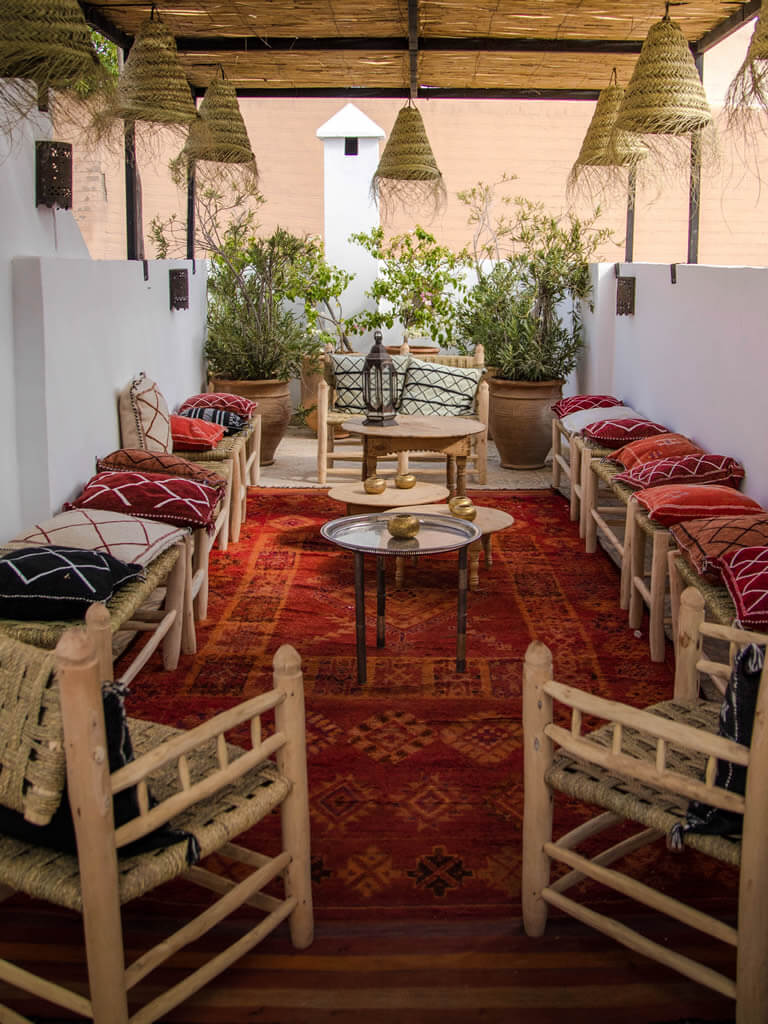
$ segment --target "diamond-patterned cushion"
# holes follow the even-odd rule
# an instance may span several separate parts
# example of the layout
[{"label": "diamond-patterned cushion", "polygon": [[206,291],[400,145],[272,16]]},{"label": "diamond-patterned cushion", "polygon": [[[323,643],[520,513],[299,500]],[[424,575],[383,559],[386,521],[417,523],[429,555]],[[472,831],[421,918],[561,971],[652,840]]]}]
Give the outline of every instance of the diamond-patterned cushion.
[{"label": "diamond-patterned cushion", "polygon": [[123,471],[107,471],[99,473],[90,479],[79,496],[72,502],[64,506],[65,510],[76,508],[100,509],[172,523],[177,526],[202,527],[210,528],[213,524],[215,509],[220,496],[219,490],[193,480],[165,475]]},{"label": "diamond-patterned cushion", "polygon": [[209,407],[190,407],[179,414],[184,417],[201,420],[223,426],[225,435],[229,436],[243,430],[248,424],[248,419],[232,411]]},{"label": "diamond-patterned cushion", "polygon": [[218,424],[210,423],[203,420],[189,418],[185,416],[171,415],[170,420],[173,448],[174,452],[183,451],[205,451],[215,449],[224,436],[224,427]]},{"label": "diamond-patterned cushion", "polygon": [[613,448],[619,447],[638,439],[669,432],[667,427],[646,419],[630,418],[619,420],[604,419],[592,423],[583,429],[583,436],[606,447]]},{"label": "diamond-patterned cushion", "polygon": [[185,536],[186,530],[168,524],[130,516],[122,513],[90,509],[72,509],[61,513],[42,523],[37,524],[10,542],[9,547],[52,545],[73,547],[96,551],[103,551],[123,561],[147,565],[173,544]]},{"label": "diamond-patterned cushion", "polygon": [[131,471],[157,473],[168,476],[176,476],[197,481],[222,491],[226,488],[226,480],[221,476],[181,456],[170,453],[153,453],[138,449],[119,449],[96,461],[96,471]]},{"label": "diamond-patterned cushion", "polygon": [[167,452],[171,450],[171,435],[168,406],[156,383],[150,379],[142,371],[119,395],[119,411],[122,443],[125,448],[138,448],[158,452]]},{"label": "diamond-patterned cushion", "polygon": [[[366,412],[363,400],[362,373],[365,357],[361,354],[332,353],[331,358],[335,392],[334,411],[362,414]],[[403,378],[410,360],[408,356],[396,356],[392,357],[400,391],[402,387]]]},{"label": "diamond-patterned cushion", "polygon": [[646,489],[636,492],[635,498],[647,511],[651,520],[662,525],[671,525],[689,519],[728,515],[765,512],[758,502],[740,493],[733,488],[721,485],[670,484]]},{"label": "diamond-patterned cushion", "polygon": [[616,405],[611,407],[600,407],[592,409],[578,410],[561,417],[561,425],[569,433],[579,433],[592,423],[609,418],[618,420],[638,417],[639,413],[631,407],[623,405]]},{"label": "diamond-patterned cushion", "polygon": [[737,487],[744,476],[744,470],[740,463],[730,457],[705,453],[661,458],[647,462],[642,462],[616,475],[613,479],[627,484],[633,487],[643,488],[659,486],[670,483],[682,483],[697,484],[714,483]]},{"label": "diamond-patterned cushion", "polygon": [[738,550],[720,559],[719,564],[723,580],[735,605],[737,613],[736,624],[745,629],[765,629],[768,625],[768,547],[752,546]]},{"label": "diamond-patterned cushion", "polygon": [[411,359],[406,372],[405,381],[398,405],[398,411],[404,415],[462,416],[472,413],[477,388],[484,373],[483,368],[463,368]]},{"label": "diamond-patterned cushion", "polygon": [[587,394],[582,394],[563,398],[550,407],[557,418],[561,418],[573,412],[598,408],[612,407],[621,405],[620,400],[611,395]]},{"label": "diamond-patterned cushion", "polygon": [[714,583],[722,583],[718,559],[744,547],[759,546],[768,546],[768,512],[730,516],[719,516],[684,521],[672,526],[670,532],[676,544],[699,574]]},{"label": "diamond-patterned cushion", "polygon": [[232,412],[248,420],[252,417],[257,407],[257,403],[243,396],[223,392],[212,392],[193,395],[186,399],[179,407],[179,414],[183,413],[190,408],[212,408]]},{"label": "diamond-patterned cushion", "polygon": [[620,463],[628,470],[644,463],[674,457],[680,457],[699,453],[703,453],[703,449],[686,436],[679,433],[669,432],[664,432],[635,440],[613,451],[607,458]]},{"label": "diamond-patterned cushion", "polygon": [[0,618],[46,621],[60,619],[72,619],[81,617],[91,603],[109,600],[118,587],[142,576],[143,568],[138,564],[127,564],[104,552],[58,545],[50,546],[31,546],[12,551],[0,557]]}]

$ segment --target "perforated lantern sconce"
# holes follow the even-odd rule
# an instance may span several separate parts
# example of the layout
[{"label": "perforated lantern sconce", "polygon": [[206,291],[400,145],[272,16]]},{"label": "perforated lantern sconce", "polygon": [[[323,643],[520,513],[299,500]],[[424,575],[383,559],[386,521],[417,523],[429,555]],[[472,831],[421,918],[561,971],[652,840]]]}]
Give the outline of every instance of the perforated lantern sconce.
[{"label": "perforated lantern sconce", "polygon": [[188,271],[186,268],[169,270],[170,310],[189,309],[189,286]]},{"label": "perforated lantern sconce", "polygon": [[63,209],[71,209],[73,200],[72,185],[72,143],[48,141],[36,141],[36,206],[57,207]]},{"label": "perforated lantern sconce", "polygon": [[383,334],[377,329],[374,333],[374,344],[364,360],[362,375],[363,400],[366,411],[366,418],[362,424],[367,426],[390,426],[396,424],[395,408],[398,395],[398,376],[392,359],[382,344]]}]

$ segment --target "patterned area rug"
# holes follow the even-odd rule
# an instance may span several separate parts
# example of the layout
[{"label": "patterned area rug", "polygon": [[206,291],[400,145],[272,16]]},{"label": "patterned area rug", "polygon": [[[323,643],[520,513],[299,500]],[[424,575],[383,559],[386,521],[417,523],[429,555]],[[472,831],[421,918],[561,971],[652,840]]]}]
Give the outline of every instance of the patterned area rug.
[{"label": "patterned area rug", "polygon": [[[649,662],[647,634],[635,635],[618,606],[618,570],[602,551],[586,556],[563,497],[548,491],[477,492],[476,503],[502,508],[515,517],[514,525],[493,537],[493,566],[481,562],[479,589],[468,596],[468,672],[456,673],[456,554],[409,562],[402,590],[394,589],[394,562],[387,567],[386,647],[375,648],[375,574],[373,557],[366,560],[369,683],[362,690],[356,683],[353,557],[322,540],[319,526],[339,515],[339,506],[319,491],[261,490],[252,493],[240,542],[212,555],[210,619],[198,628],[198,655],[183,658],[177,672],[166,673],[155,655],[128,698],[128,713],[186,727],[270,686],[271,658],[281,644],[294,644],[302,657],[306,692],[315,906],[318,916],[506,915],[519,913],[522,820],[521,673],[525,648],[534,637],[553,647],[556,679],[641,706],[672,695],[672,649],[662,665]],[[712,881],[690,852],[672,859],[660,844],[635,856],[668,879],[670,892],[711,891]],[[567,809],[557,823],[570,825],[582,811]]]}]

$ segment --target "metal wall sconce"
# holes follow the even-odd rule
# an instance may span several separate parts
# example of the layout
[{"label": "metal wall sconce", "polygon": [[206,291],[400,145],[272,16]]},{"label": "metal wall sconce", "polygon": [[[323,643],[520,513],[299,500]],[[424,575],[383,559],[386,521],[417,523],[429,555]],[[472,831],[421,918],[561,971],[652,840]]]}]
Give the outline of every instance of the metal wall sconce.
[{"label": "metal wall sconce", "polygon": [[617,315],[634,315],[635,311],[635,292],[636,278],[633,276],[618,276],[617,281],[616,304],[616,311]]},{"label": "metal wall sconce", "polygon": [[170,310],[189,309],[189,288],[188,271],[186,268],[169,270]]},{"label": "metal wall sconce", "polygon": [[73,200],[72,185],[72,145],[66,142],[44,141],[36,141],[36,206],[58,207],[62,209],[71,209]]}]

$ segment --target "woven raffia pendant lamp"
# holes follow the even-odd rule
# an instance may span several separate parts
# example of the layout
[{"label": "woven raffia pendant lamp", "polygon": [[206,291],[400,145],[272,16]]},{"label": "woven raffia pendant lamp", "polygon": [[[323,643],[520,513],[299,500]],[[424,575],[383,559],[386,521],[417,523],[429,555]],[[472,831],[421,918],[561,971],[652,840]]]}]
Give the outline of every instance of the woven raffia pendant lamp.
[{"label": "woven raffia pendant lamp", "polygon": [[385,221],[398,205],[409,210],[426,205],[434,215],[444,205],[446,198],[445,184],[429,143],[421,114],[410,102],[400,110],[373,177],[371,185],[371,193]]},{"label": "woven raffia pendant lamp", "polygon": [[617,82],[614,69],[609,86],[600,92],[593,116],[588,127],[577,158],[570,172],[567,184],[567,197],[572,198],[578,193],[585,193],[591,200],[615,188],[626,190],[627,183],[625,169],[634,169],[647,156],[648,150],[637,135],[616,129],[616,119],[625,91]]},{"label": "woven raffia pendant lamp", "polygon": [[730,85],[726,95],[724,107],[730,123],[734,123],[747,125],[755,120],[755,114],[768,113],[768,19],[763,23],[761,14],[757,19],[746,57]]},{"label": "woven raffia pendant lamp", "polygon": [[174,37],[161,21],[153,17],[143,23],[135,39],[118,82],[116,101],[112,114],[128,122],[142,121],[160,125],[189,125],[196,119],[197,113],[183,68],[179,62]]},{"label": "woven raffia pendant lamp", "polygon": [[248,164],[255,161],[234,86],[222,76],[211,81],[205,93],[199,109],[199,120],[192,125],[185,149],[188,159],[240,164]]},{"label": "woven raffia pendant lamp", "polygon": [[111,77],[99,60],[92,42],[90,31],[77,0],[0,0],[0,94],[4,101],[0,122],[0,130],[10,134],[14,126],[38,106],[49,107],[49,90],[66,92],[70,98],[70,113],[74,113],[72,98],[91,100],[101,97],[112,85]]},{"label": "woven raffia pendant lamp", "polygon": [[712,124],[712,116],[705,92],[687,42],[681,28],[666,16],[650,28],[617,114],[616,126],[618,130],[640,134],[678,136],[701,130]]}]

